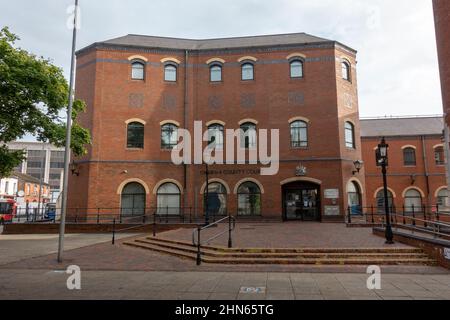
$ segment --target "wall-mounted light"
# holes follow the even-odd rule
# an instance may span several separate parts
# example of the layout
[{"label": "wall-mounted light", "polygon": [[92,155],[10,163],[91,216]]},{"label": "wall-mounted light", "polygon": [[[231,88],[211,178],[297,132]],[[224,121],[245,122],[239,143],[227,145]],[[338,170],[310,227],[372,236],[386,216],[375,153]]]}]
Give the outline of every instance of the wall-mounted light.
[{"label": "wall-mounted light", "polygon": [[411,176],[410,174],[411,185],[414,185],[416,180],[416,176],[417,175],[413,174]]},{"label": "wall-mounted light", "polygon": [[72,175],[74,175],[79,176],[80,174],[79,169],[79,165],[77,164],[73,161],[70,166],[70,168]]},{"label": "wall-mounted light", "polygon": [[362,168],[364,164],[365,163],[361,160],[355,160],[357,161],[353,161],[355,162],[353,163],[356,170],[352,171],[352,173],[354,176],[357,172],[358,174]]}]

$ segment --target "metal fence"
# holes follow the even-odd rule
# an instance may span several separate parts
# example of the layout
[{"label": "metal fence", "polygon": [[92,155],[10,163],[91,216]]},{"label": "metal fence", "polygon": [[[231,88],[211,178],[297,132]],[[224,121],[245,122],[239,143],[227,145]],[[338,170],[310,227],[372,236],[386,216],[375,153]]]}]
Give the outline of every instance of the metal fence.
[{"label": "metal fence", "polygon": [[[112,224],[114,220],[118,224],[130,224],[153,223],[154,220],[159,223],[189,223],[204,222],[204,212],[198,212],[191,207],[167,207],[129,208],[106,208],[67,208],[66,223],[101,224]],[[55,223],[59,222],[61,213],[61,208],[29,208],[18,208],[12,221],[5,223]],[[209,219],[213,222],[224,217],[224,215],[209,214]]]},{"label": "metal fence", "polygon": [[[397,208],[393,205],[389,209],[391,223],[396,224],[417,224],[417,220],[440,222],[450,222],[450,212],[444,212],[439,205],[431,206],[415,206]],[[380,224],[384,224],[386,219],[385,207],[379,207],[371,206],[369,207],[359,207],[359,210],[349,207],[347,211],[347,223],[357,223]]]}]

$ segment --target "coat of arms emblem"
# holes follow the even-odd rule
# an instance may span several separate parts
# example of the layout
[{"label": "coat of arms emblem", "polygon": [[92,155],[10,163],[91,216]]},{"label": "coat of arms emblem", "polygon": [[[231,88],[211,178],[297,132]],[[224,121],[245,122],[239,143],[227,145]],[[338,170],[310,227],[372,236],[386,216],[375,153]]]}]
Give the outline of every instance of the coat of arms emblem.
[{"label": "coat of arms emblem", "polygon": [[307,173],[307,168],[305,166],[301,165],[300,165],[296,167],[296,176],[305,176]]}]

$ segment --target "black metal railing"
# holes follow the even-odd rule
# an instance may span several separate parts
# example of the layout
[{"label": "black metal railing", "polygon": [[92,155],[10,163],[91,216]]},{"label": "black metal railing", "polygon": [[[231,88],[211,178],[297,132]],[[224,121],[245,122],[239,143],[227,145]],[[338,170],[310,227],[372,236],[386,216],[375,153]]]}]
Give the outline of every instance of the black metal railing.
[{"label": "black metal railing", "polygon": [[[405,224],[410,218],[422,218],[423,220],[438,221],[450,222],[450,213],[442,211],[440,205],[430,206],[416,206],[412,205],[407,207],[403,206],[399,209],[394,206],[389,207],[389,212],[391,215],[391,223],[401,221]],[[356,211],[349,207],[347,210],[346,221],[348,224],[357,223],[361,223],[378,224],[385,220],[385,208],[372,206],[370,207],[359,207],[360,209]],[[414,222],[414,219],[410,220]]]},{"label": "black metal railing", "polygon": [[196,261],[197,265],[201,265],[201,248],[202,244],[201,237],[201,232],[210,228],[214,226],[218,226],[219,224],[228,220],[228,229],[223,231],[204,241],[203,243],[208,244],[212,241],[227,233],[228,231],[228,248],[232,248],[232,233],[235,229],[236,223],[236,218],[230,215],[208,225],[201,227],[200,226],[193,230],[192,237],[192,241],[193,245],[197,247],[197,252]]},{"label": "black metal railing", "polygon": [[[192,223],[198,220],[202,219],[202,215],[195,213],[193,207],[150,207],[135,209],[134,210],[114,207],[102,207],[98,208],[68,208],[66,215],[66,223],[72,223],[77,224],[81,223],[90,224],[112,224],[115,218],[116,223],[122,224],[137,217],[145,217],[148,221],[152,221],[151,217],[155,214],[157,222],[161,223],[165,222],[170,223],[174,221],[185,223]],[[36,208],[18,208],[13,218],[9,223],[25,223],[29,222],[56,223],[60,220],[61,208],[52,208],[52,211],[45,208],[38,209]]]},{"label": "black metal railing", "polygon": [[[394,206],[389,209],[390,222],[393,227],[406,229],[430,234],[436,237],[446,238],[450,239],[450,213],[441,211],[439,206],[415,206],[413,205],[409,207],[402,207],[399,212]],[[348,207],[346,221],[349,224],[365,224],[386,226],[386,217],[384,208],[376,207],[363,207],[360,214],[356,214]]]}]

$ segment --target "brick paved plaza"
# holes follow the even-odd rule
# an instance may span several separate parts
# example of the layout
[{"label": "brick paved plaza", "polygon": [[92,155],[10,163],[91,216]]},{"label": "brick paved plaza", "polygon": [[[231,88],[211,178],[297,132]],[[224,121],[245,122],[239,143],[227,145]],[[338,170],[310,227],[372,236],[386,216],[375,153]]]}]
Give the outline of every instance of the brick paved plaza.
[{"label": "brick paved plaza", "polygon": [[[425,266],[382,266],[382,291],[369,291],[366,287],[366,266],[245,265],[224,265],[204,264],[196,267],[195,262],[123,245],[124,240],[144,235],[121,235],[115,246],[111,245],[109,234],[97,235],[71,235],[66,238],[66,250],[63,264],[56,263],[57,235],[24,235],[18,236],[0,235],[0,299],[231,299],[446,299],[450,299],[450,271],[439,267]],[[361,247],[384,247],[383,239],[372,235],[370,229],[348,229],[341,225],[330,224],[272,224],[264,226],[252,224],[243,224],[237,227],[236,246],[251,238],[250,246],[301,247],[350,247],[359,243]],[[82,291],[67,291],[65,269],[72,264],[80,266],[82,274]],[[158,237],[187,237],[192,230],[180,230],[159,234]],[[241,287],[265,287],[264,294],[240,294]],[[256,236],[258,228],[269,228],[270,239]],[[220,243],[226,243],[226,239],[216,240]],[[281,238],[280,228],[284,230]]]}]

